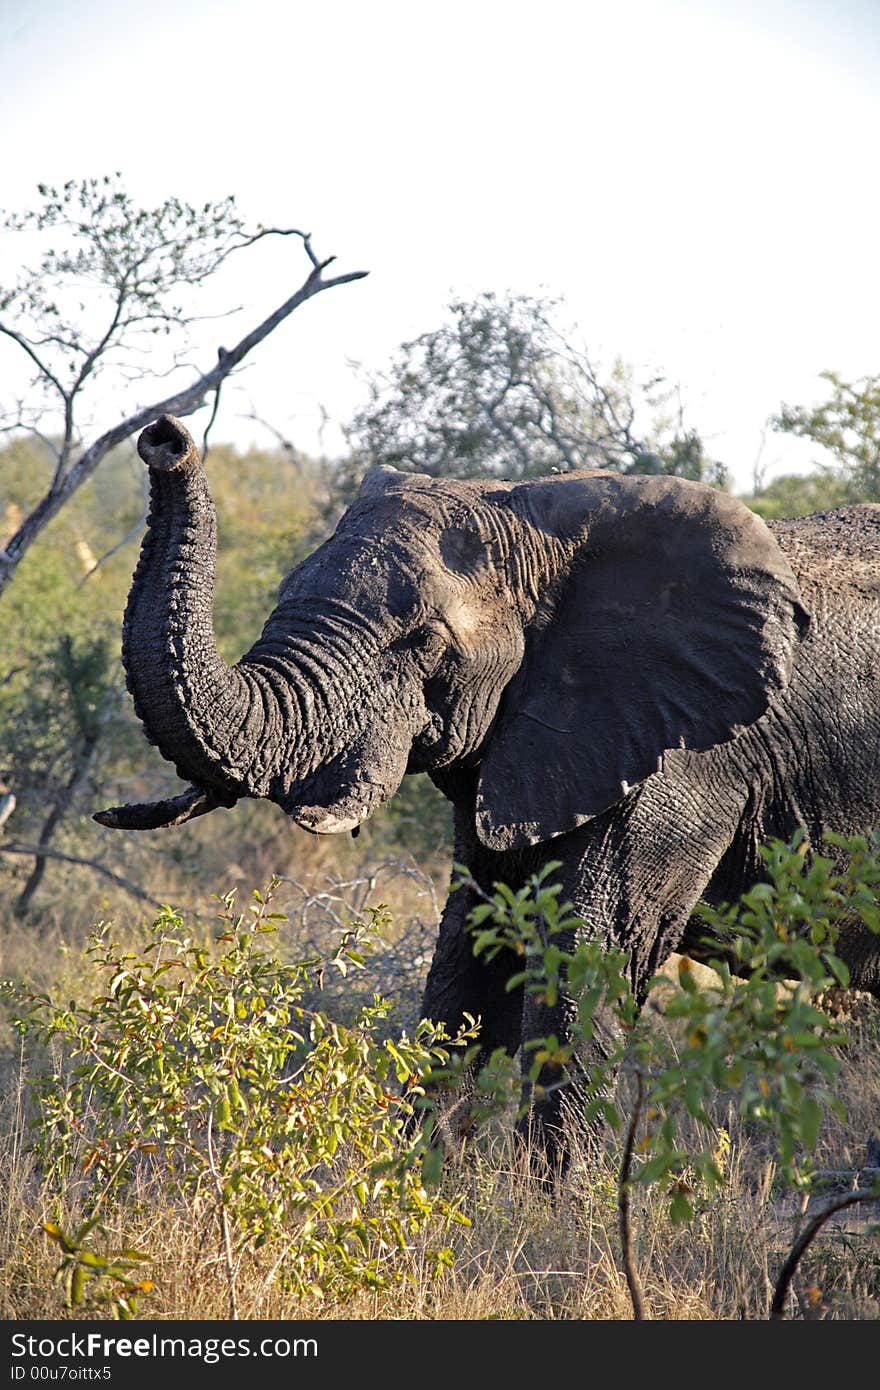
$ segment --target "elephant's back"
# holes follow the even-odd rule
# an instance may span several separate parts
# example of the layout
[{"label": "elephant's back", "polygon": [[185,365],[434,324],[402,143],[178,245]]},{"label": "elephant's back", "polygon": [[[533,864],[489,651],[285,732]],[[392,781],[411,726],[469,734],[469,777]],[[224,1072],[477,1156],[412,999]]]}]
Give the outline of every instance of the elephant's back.
[{"label": "elephant's back", "polygon": [[826,609],[849,608],[852,603],[880,606],[880,504],[863,503],[784,520],[774,520],[767,523],[797,576],[808,608],[820,612]]},{"label": "elephant's back", "polygon": [[789,824],[805,823],[815,844],[827,828],[844,835],[862,833],[880,823],[880,743],[876,737],[880,719],[880,505],[862,504],[773,523],[772,529],[797,575],[804,604],[811,617],[810,629],[796,651],[790,686],[782,699],[769,710],[755,730],[755,758],[760,742],[773,751],[776,767],[787,770],[781,779],[786,788],[764,827],[764,833],[788,833]]}]

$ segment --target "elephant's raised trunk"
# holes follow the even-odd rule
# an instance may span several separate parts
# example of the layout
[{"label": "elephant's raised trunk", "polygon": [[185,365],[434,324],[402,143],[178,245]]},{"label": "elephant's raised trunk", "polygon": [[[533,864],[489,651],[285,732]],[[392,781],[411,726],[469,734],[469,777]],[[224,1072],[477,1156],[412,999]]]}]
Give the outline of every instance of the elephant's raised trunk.
[{"label": "elephant's raised trunk", "polygon": [[136,710],[148,737],[191,785],[188,791],[160,802],[113,808],[94,817],[110,828],[147,829],[176,825],[245,796],[271,798],[303,826],[319,834],[354,829],[396,789],[405,771],[419,715],[414,705],[407,721],[369,718],[352,672],[368,668],[376,649],[376,635],[335,593],[336,567],[318,552],[314,571],[332,580],[319,597],[289,591],[263,629],[262,636],[234,668],[227,665],[217,650],[213,629],[217,518],[199,455],[186,429],[167,415],[140,434],[138,449],[151,474],[151,504],[147,529],[129,597],[123,627],[123,663]]},{"label": "elephant's raised trunk", "polygon": [[218,805],[231,805],[242,795],[265,795],[265,779],[260,777],[258,753],[268,725],[279,718],[270,676],[224,663],[217,649],[212,625],[216,558],[216,514],[197,450],[187,431],[174,417],[164,416],[140,435],[137,449],[151,473],[151,502],[147,530],[125,612],[122,651],[128,686],[148,737],[195,789],[166,802],[102,812],[101,823],[128,828],[148,828],[179,823]]}]

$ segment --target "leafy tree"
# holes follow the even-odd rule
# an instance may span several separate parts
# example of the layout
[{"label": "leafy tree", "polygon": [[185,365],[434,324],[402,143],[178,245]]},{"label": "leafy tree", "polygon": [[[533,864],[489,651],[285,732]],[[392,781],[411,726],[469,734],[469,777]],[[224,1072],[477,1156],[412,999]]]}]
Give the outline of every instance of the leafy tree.
[{"label": "leafy tree", "polygon": [[862,500],[880,501],[880,376],[865,376],[849,384],[833,371],[824,371],[820,376],[831,387],[828,399],[814,407],[784,405],[773,421],[774,428],[812,441],[826,450],[836,459],[845,494],[843,500],[850,502]]},{"label": "leafy tree", "polygon": [[[630,372],[619,362],[603,377],[586,354],[574,349],[553,322],[559,306],[552,301],[514,292],[501,296],[487,291],[471,301],[452,301],[447,324],[402,345],[385,373],[371,376],[368,401],[351,422],[350,435],[355,451],[349,467],[357,476],[370,463],[383,463],[436,476],[518,478],[585,467],[608,467],[621,472],[669,473],[723,483],[723,469],[707,460],[698,433],[664,420],[661,412],[668,401],[659,377],[637,391]],[[653,423],[646,434],[637,425],[637,415],[649,415]]]},{"label": "leafy tree", "polygon": [[[0,754],[0,776],[7,785],[15,785],[20,806],[17,822],[30,816],[38,821],[33,868],[13,908],[18,915],[26,914],[45,873],[47,853],[59,825],[84,789],[94,790],[94,775],[102,748],[102,726],[117,710],[121,695],[121,682],[113,679],[108,643],[101,637],[84,639],[77,645],[66,632],[46,652],[41,666],[34,665],[29,682],[15,692],[20,697],[6,713],[5,725],[13,737]],[[14,749],[14,767],[9,752]]]},{"label": "leafy tree", "polygon": [[[232,197],[197,208],[171,197],[156,208],[141,208],[124,189],[118,176],[67,182],[61,189],[39,185],[40,206],[23,213],[8,213],[0,226],[47,246],[34,266],[24,267],[15,286],[0,288],[0,336],[27,361],[31,377],[25,400],[0,399],[0,430],[17,434],[28,430],[43,441],[51,461],[49,483],[0,550],[0,594],[35,538],[92,474],[109,451],[164,412],[184,417],[200,407],[213,392],[215,403],[224,380],[242,360],[303,302],[324,290],[362,277],[364,271],[323,278],[330,261],[316,258],[309,236],[291,228],[246,228]],[[83,412],[97,379],[112,380],[122,396],[132,377],[140,383],[144,373],[135,367],[138,352],[157,338],[171,337],[180,353],[187,329],[198,317],[187,305],[192,290],[205,284],[233,253],[274,235],[299,237],[312,268],[298,289],[231,349],[220,348],[210,370],[195,374],[173,353],[170,367],[186,373],[186,385],[168,395],[157,394],[159,372],[129,413],[87,444],[83,437]]]},{"label": "leafy tree", "polygon": [[741,498],[747,505],[766,520],[806,515],[844,505],[852,499],[847,482],[830,469],[808,474],[786,474],[775,479],[753,495]]},{"label": "leafy tree", "polygon": [[[29,911],[50,857],[56,852],[83,853],[66,831],[78,821],[82,824],[99,778],[118,756],[123,683],[118,660],[119,616],[132,566],[119,561],[92,571],[98,557],[84,539],[88,532],[98,552],[120,523],[128,525],[131,512],[112,504],[100,519],[84,502],[94,502],[86,490],[52,526],[53,546],[26,556],[16,583],[5,596],[0,674],[0,782],[14,798],[14,814],[7,815],[0,839],[0,871],[5,879],[3,901],[11,915]],[[6,512],[14,518],[22,513],[46,455],[38,440],[17,439],[0,452],[0,473],[8,487]],[[18,876],[33,855],[26,881]],[[108,460],[108,474],[115,473],[114,461]]]},{"label": "leafy tree", "polygon": [[665,438],[662,418],[654,426],[655,436],[659,435],[654,452],[648,451],[638,456],[626,471],[632,473],[660,473],[706,483],[718,487],[727,487],[728,473],[724,464],[709,457],[706,452],[704,442],[698,431],[680,422],[670,433],[667,425]]}]

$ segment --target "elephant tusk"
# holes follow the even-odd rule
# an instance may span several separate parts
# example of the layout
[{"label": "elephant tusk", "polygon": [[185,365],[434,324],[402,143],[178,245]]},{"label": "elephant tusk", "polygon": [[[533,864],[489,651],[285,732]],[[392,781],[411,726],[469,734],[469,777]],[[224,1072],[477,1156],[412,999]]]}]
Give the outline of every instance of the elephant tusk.
[{"label": "elephant tusk", "polygon": [[107,828],[132,830],[148,830],[177,826],[229,803],[218,800],[213,794],[197,787],[192,787],[185,792],[175,797],[155,802],[131,804],[109,808],[93,814],[92,819]]}]

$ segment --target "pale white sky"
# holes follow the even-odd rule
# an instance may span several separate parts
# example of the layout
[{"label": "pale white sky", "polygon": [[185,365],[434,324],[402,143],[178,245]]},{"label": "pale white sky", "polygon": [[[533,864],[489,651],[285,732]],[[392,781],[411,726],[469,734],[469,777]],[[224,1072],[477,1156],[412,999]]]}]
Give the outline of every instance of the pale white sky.
[{"label": "pale white sky", "polygon": [[[880,371],[877,348],[880,104],[880,3],[870,0],[449,0],[444,3],[253,0],[0,0],[0,204],[13,209],[33,200],[35,185],[120,170],[132,194],[153,203],[173,193],[196,203],[232,193],[252,219],[311,230],[318,254],[337,254],[339,270],[368,269],[368,280],[327,294],[298,312],[259,349],[236,391],[227,386],[215,437],[249,441],[255,429],[241,418],[251,404],[306,449],[316,448],[320,404],[337,420],[346,420],[363,389],[351,363],[380,368],[400,340],[439,326],[448,298],[491,289],[562,295],[594,358],[622,357],[680,382],[688,417],[732,470],[737,488],[747,488],[765,419],[781,403],[817,399],[824,367],[852,376]],[[207,335],[199,364],[287,297],[307,269],[291,243],[264,244],[231,267],[222,292],[246,311]],[[771,435],[764,458],[776,467],[809,466],[812,455]],[[0,237],[0,267],[7,275],[14,239]],[[113,424],[120,401],[102,403],[99,426]],[[0,343],[0,382],[12,370]]]}]

